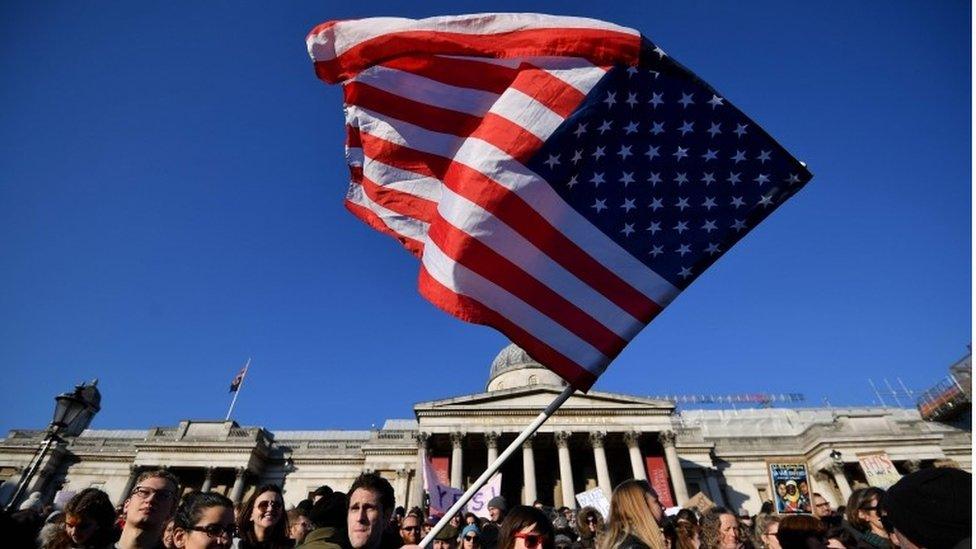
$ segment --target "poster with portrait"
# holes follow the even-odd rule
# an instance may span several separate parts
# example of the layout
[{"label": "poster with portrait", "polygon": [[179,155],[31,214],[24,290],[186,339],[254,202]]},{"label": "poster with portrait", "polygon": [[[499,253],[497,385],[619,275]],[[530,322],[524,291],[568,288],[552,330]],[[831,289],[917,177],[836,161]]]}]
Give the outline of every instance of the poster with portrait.
[{"label": "poster with portrait", "polygon": [[811,513],[811,493],[806,465],[801,462],[767,462],[775,512],[783,514],[806,513]]}]

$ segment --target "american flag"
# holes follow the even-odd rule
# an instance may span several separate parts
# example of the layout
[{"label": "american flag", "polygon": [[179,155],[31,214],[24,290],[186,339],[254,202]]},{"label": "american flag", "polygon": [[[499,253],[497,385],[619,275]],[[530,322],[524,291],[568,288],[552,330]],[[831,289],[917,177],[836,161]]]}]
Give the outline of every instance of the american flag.
[{"label": "american flag", "polygon": [[719,257],[810,179],[808,170],[724,97],[635,30],[592,19],[531,14],[481,14],[423,19],[377,18],[324,23],[308,34],[307,45],[320,79],[343,85],[346,121],[346,157],[351,173],[346,208],[371,226],[394,237],[421,259],[419,292],[438,307],[466,321],[493,326],[578,389],[587,391],[615,356],[657,314]]}]

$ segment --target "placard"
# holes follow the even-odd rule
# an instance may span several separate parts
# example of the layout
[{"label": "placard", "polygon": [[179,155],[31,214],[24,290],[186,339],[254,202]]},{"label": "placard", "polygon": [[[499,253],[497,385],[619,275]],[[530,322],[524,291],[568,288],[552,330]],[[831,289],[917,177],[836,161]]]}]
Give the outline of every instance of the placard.
[{"label": "placard", "polygon": [[811,496],[806,465],[802,462],[767,462],[771,489],[774,504],[775,512],[784,514],[811,513]]},{"label": "placard", "polygon": [[603,491],[598,487],[575,495],[577,501],[580,508],[588,506],[596,508],[602,515],[605,521],[608,519],[610,510],[610,503]]},{"label": "placard", "polygon": [[858,459],[867,481],[870,486],[878,487],[883,489],[887,489],[898,481],[901,477],[890,458],[884,451],[865,454],[857,454]]}]

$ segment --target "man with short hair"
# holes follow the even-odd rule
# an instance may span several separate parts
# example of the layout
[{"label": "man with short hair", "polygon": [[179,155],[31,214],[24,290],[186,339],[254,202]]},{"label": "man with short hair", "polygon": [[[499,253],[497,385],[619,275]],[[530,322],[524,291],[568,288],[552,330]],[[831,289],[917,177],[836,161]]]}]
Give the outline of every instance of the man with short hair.
[{"label": "man with short hair", "polygon": [[380,547],[386,525],[388,524],[393,513],[395,501],[394,491],[390,483],[375,473],[362,473],[353,483],[349,491],[347,516],[348,538],[352,549],[376,549]]},{"label": "man with short hair", "polygon": [[303,509],[297,507],[287,511],[288,537],[295,541],[296,546],[300,545],[308,534],[314,529],[314,525]]},{"label": "man with short hair", "polygon": [[404,516],[399,529],[401,541],[403,545],[417,545],[421,540],[421,531],[423,523],[422,518],[412,512]]},{"label": "man with short hair", "polygon": [[164,527],[174,513],[178,504],[179,480],[169,471],[160,469],[141,473],[137,479],[135,485],[123,505],[123,511],[125,522],[119,539],[115,547],[121,549],[147,549],[159,547]]},{"label": "man with short hair", "polygon": [[812,495],[812,514],[819,519],[823,520],[829,517],[833,514],[830,504],[821,494],[814,492]]},{"label": "man with short hair", "polygon": [[490,499],[487,505],[491,523],[492,522],[497,525],[501,523],[507,511],[507,504],[505,498],[500,495]]}]

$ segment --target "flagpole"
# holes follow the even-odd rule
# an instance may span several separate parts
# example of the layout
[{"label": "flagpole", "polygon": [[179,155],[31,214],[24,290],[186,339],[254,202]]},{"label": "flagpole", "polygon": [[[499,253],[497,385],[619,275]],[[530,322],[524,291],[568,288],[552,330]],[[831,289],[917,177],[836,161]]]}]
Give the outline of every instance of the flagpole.
[{"label": "flagpole", "polygon": [[234,395],[226,416],[224,421],[229,421],[235,404],[243,386],[244,380],[246,377],[249,367],[251,361],[251,357],[248,357],[243,372],[240,383],[238,386],[236,391],[234,391]]},{"label": "flagpole", "polygon": [[504,451],[496,459],[454,504],[441,518],[419,545],[424,548],[429,545],[440,530],[450,521],[451,517],[458,513],[481,487],[498,471],[505,462],[531,435],[535,433],[546,420],[575,392],[575,388],[570,385],[547,406],[532,423],[528,425]]}]

